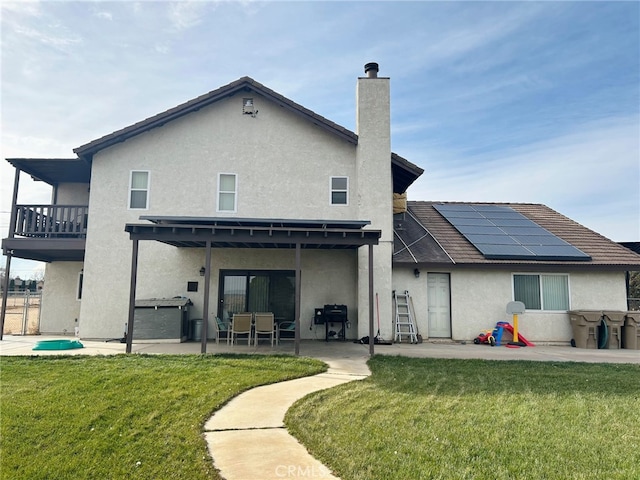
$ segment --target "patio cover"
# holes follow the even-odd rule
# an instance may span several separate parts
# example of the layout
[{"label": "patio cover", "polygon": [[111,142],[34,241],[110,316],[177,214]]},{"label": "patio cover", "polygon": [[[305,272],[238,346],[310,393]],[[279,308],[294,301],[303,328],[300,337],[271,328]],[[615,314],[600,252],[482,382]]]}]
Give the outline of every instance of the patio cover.
[{"label": "patio cover", "polygon": [[[370,353],[374,354],[373,311],[373,246],[378,244],[382,231],[363,229],[370,221],[257,219],[243,218],[144,216],[139,219],[151,222],[144,224],[125,224],[125,230],[133,241],[126,353],[131,353],[134,315],[139,240],[156,241],[182,248],[206,248],[203,318],[208,318],[209,307],[211,248],[274,248],[295,249],[295,324],[295,354],[299,354],[300,335],[301,261],[301,249],[357,249],[363,246],[368,246],[369,298],[369,325]],[[207,327],[208,322],[203,322],[201,353],[206,353]]]}]

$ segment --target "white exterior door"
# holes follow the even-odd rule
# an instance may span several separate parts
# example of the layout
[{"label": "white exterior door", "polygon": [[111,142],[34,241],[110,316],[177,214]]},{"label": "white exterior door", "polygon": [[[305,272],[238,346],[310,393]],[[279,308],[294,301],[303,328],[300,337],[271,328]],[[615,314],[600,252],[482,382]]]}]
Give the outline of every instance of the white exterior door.
[{"label": "white exterior door", "polygon": [[428,312],[429,338],[451,338],[451,320],[450,297],[450,278],[448,273],[428,273],[427,278],[428,300]]}]

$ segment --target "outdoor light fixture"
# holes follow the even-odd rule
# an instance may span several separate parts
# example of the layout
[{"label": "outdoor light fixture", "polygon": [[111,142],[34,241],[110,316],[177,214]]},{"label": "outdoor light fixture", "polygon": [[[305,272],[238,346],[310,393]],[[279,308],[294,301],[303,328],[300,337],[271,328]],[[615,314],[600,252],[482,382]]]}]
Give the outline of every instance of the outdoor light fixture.
[{"label": "outdoor light fixture", "polygon": [[419,278],[420,277],[420,273],[419,269],[415,268],[414,271],[415,278]]},{"label": "outdoor light fixture", "polygon": [[200,276],[204,276],[206,271],[205,267],[203,266],[202,266],[199,271]]},{"label": "outdoor light fixture", "polygon": [[258,113],[258,111],[254,106],[254,102],[253,98],[243,98],[243,114],[251,115],[251,116],[255,118]]}]

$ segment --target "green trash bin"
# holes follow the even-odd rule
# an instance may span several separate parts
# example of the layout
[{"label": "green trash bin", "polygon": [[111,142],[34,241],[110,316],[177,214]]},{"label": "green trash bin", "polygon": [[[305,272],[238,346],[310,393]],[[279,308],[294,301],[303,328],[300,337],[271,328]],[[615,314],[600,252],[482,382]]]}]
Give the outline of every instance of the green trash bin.
[{"label": "green trash bin", "polygon": [[636,311],[632,312],[627,312],[625,323],[623,329],[623,335],[622,342],[623,348],[628,349],[640,350],[640,311]]},{"label": "green trash bin", "polygon": [[604,321],[606,322],[608,333],[608,339],[605,348],[612,349],[618,349],[622,348],[622,332],[623,326],[627,312],[623,311],[603,311]]},{"label": "green trash bin", "polygon": [[594,311],[581,310],[577,311],[569,311],[573,335],[573,339],[576,347],[580,348],[597,349],[598,347],[598,327],[603,316],[602,311]]}]

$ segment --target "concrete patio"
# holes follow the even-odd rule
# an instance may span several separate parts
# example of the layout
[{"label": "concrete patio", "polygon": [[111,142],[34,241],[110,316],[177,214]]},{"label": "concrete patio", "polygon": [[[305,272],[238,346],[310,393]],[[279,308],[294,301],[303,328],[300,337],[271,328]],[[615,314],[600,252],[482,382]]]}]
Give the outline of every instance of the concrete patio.
[{"label": "concrete patio", "polygon": [[[503,346],[491,347],[487,345],[476,345],[470,342],[466,344],[451,342],[434,342],[426,341],[421,344],[411,344],[375,345],[375,354],[396,355],[424,358],[466,358],[498,360],[571,361],[597,363],[631,363],[640,364],[640,350],[616,349],[583,349],[566,346],[549,346],[541,345],[533,347],[509,348]],[[80,340],[85,348],[70,350],[31,350],[39,341],[59,338],[76,339],[71,337],[5,335],[0,344],[0,355],[100,355],[123,354],[125,350],[125,344],[114,342]],[[340,359],[342,363],[351,359],[359,363],[364,359],[369,358],[369,346],[351,342],[307,340],[300,343],[300,355],[327,361]],[[267,341],[256,346],[241,343],[231,346],[223,342],[219,344],[213,342],[207,343],[207,354],[229,353],[250,354],[294,354],[294,346],[292,341],[282,341],[279,345],[272,347]],[[144,354],[200,354],[200,342],[186,342],[184,343],[133,343],[133,353]]]}]

